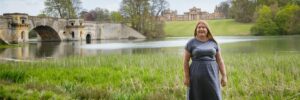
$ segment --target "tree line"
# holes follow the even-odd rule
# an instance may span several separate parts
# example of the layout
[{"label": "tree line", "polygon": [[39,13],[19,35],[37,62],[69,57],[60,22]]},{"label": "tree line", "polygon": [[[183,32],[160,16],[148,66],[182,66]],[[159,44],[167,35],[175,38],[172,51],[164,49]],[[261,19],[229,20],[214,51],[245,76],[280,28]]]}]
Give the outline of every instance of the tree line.
[{"label": "tree line", "polygon": [[164,22],[160,21],[159,18],[161,12],[167,8],[169,4],[166,0],[124,0],[121,2],[120,9],[119,11],[115,11],[111,12],[106,9],[98,8],[93,9],[89,11],[82,9],[82,4],[81,0],[47,0],[44,2],[45,8],[41,15],[37,15],[40,16],[49,16],[61,18],[82,18],[88,21],[107,22],[111,22],[122,23],[130,26],[144,35],[149,38],[155,38],[164,37],[164,32],[163,30]]},{"label": "tree line", "polygon": [[[168,8],[169,4],[166,0],[122,0],[119,11],[110,12],[106,9],[98,8],[93,9],[89,11],[82,9],[81,0],[47,0],[44,2],[45,8],[42,14],[38,16],[50,16],[62,18],[82,18],[88,21],[107,22],[111,22],[122,23],[127,25],[138,31],[147,37],[150,38],[164,37],[164,33],[163,29],[164,25],[164,22],[159,20],[159,16],[161,15],[161,12]],[[300,27],[299,23],[300,19],[300,10],[299,3],[300,5],[300,0],[226,0],[228,1],[221,2],[215,9],[216,12],[220,12],[224,14],[226,18],[231,18],[238,22],[249,23],[255,23],[251,29],[251,33],[255,35],[281,35],[300,34]]]},{"label": "tree line", "polygon": [[299,3],[300,5],[300,0],[226,0],[228,1],[221,2],[216,8],[216,10],[223,13],[226,17],[227,18],[231,18],[236,19],[234,20],[238,22],[249,23],[254,22],[254,26],[251,29],[251,33],[255,35],[285,35],[300,34],[300,29],[297,27],[300,27],[300,10]]}]

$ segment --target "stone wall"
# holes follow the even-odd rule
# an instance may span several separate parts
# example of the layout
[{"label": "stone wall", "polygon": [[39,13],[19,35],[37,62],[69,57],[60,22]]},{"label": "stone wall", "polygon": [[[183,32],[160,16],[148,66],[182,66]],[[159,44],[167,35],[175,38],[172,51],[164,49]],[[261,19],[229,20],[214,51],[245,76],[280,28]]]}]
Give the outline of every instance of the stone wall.
[{"label": "stone wall", "polygon": [[0,16],[0,43],[3,44],[8,44],[7,38],[8,40],[10,38],[7,33],[8,33],[7,28],[7,21],[2,17],[4,16]]},{"label": "stone wall", "polygon": [[101,33],[100,27],[99,24],[95,23],[97,22],[90,21],[86,21],[84,24],[85,28],[84,29],[85,32],[83,36],[84,36],[83,40],[86,40],[87,36],[90,35],[92,40],[100,39]]},{"label": "stone wall", "polygon": [[103,24],[99,24],[101,30],[101,34],[100,39],[128,39],[143,38],[141,39],[146,38],[146,37],[142,35],[138,32],[131,28],[125,25],[120,24],[104,23]]}]

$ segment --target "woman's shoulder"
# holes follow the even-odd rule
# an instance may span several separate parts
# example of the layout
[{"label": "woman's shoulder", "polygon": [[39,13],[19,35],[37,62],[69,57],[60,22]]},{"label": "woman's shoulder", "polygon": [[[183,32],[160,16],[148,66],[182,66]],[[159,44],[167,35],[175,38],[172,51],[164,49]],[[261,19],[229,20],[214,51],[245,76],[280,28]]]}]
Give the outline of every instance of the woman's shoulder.
[{"label": "woman's shoulder", "polygon": [[188,40],[187,44],[190,44],[195,41],[195,38],[192,38]]},{"label": "woman's shoulder", "polygon": [[213,39],[209,39],[208,41],[216,45],[218,45],[216,41]]}]

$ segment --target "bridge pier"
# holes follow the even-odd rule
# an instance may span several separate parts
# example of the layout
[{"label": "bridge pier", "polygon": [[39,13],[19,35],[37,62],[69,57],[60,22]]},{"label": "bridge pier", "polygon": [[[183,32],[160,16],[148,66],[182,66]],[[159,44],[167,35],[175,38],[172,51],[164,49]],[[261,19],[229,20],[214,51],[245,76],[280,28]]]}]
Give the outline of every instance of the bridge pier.
[{"label": "bridge pier", "polygon": [[84,37],[84,32],[85,34],[84,27],[85,27],[84,24],[84,20],[82,19],[68,19],[67,21],[66,30],[67,34],[66,35],[66,40],[74,40],[72,41],[76,40],[74,41],[79,40],[86,40],[82,37]]},{"label": "bridge pier", "polygon": [[6,33],[2,33],[3,39],[9,43],[18,43],[28,41],[28,26],[29,28],[28,19],[28,15],[24,13],[7,13],[5,14],[4,15],[4,19],[5,19],[7,24],[2,26]]}]

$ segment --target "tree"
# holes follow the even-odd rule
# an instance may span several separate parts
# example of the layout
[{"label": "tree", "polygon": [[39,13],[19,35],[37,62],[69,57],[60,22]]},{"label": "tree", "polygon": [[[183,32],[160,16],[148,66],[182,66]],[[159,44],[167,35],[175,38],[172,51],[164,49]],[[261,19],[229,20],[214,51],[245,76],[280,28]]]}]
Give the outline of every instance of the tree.
[{"label": "tree", "polygon": [[77,14],[80,12],[81,8],[81,1],[79,0],[47,0],[44,2],[46,9],[45,7],[44,11],[48,16],[64,18],[77,18]]},{"label": "tree", "polygon": [[47,14],[43,13],[41,13],[36,16],[40,17],[47,17]]},{"label": "tree", "polygon": [[123,21],[123,18],[121,14],[119,13],[121,12],[112,12],[111,15],[111,20],[116,23],[119,23]]},{"label": "tree", "polygon": [[251,33],[253,33],[255,35],[275,35],[279,34],[278,28],[277,24],[272,20],[274,19],[270,7],[266,6],[262,6],[262,7],[259,11],[259,15],[258,19],[257,19],[255,24],[251,29]]},{"label": "tree", "polygon": [[120,12],[124,19],[124,21],[130,23],[131,27],[145,35],[148,38],[153,38],[162,37],[164,36],[163,25],[164,23],[160,21],[158,17],[160,13],[164,10],[165,10],[168,5],[167,1],[165,0],[123,0],[121,4],[121,7]]},{"label": "tree", "polygon": [[298,5],[292,4],[291,5],[287,5],[277,12],[275,19],[275,21],[280,28],[280,33],[283,35],[295,34],[299,34],[300,33],[299,28],[300,24],[299,19],[300,15],[299,17],[300,7]]},{"label": "tree", "polygon": [[79,14],[79,18],[83,18],[84,20],[85,15],[89,13],[85,8],[84,10],[82,10]]},{"label": "tree", "polygon": [[69,9],[74,9],[74,13],[75,12],[73,16],[74,18],[78,18],[79,15],[83,8],[82,9],[82,4],[81,0],[72,0],[71,4],[72,2],[72,8]]},{"label": "tree", "polygon": [[246,22],[244,23],[252,22],[253,20],[253,16],[256,8],[256,4],[255,0],[235,0],[233,1],[232,2],[232,7],[230,8],[230,12],[236,21],[241,22]]},{"label": "tree", "polygon": [[228,2],[224,1],[225,2],[221,2],[219,6],[216,6],[215,11],[216,12],[220,12],[227,18],[229,18],[229,12],[230,6]]},{"label": "tree", "polygon": [[254,34],[259,35],[285,35],[300,34],[300,28],[299,30],[300,24],[300,12],[299,1],[295,0],[257,0],[256,5],[260,8],[258,13],[258,17],[255,24],[250,31]]},{"label": "tree", "polygon": [[143,30],[144,28],[142,27],[146,24],[143,22],[147,20],[146,19],[142,17],[148,17],[149,13],[148,8],[149,10],[149,5],[148,0],[123,0],[121,4],[121,9],[120,11],[123,16],[125,16],[130,23],[131,21],[131,24],[132,28],[133,28],[140,32],[144,33],[145,30]]},{"label": "tree", "polygon": [[94,11],[96,12],[96,21],[103,22],[110,22],[110,13],[107,9],[103,9],[98,7],[97,8],[96,7]]},{"label": "tree", "polygon": [[159,16],[161,13],[163,11],[167,8],[169,7],[169,3],[165,0],[151,0],[151,12],[150,12],[152,16],[155,16],[155,20],[160,20],[158,19],[159,17]]},{"label": "tree", "polygon": [[83,20],[91,21],[106,22],[110,22],[111,20],[110,16],[110,12],[106,9],[98,8],[98,7],[94,9],[89,11],[90,12],[84,11],[83,10],[80,14],[81,18],[85,19]]}]

